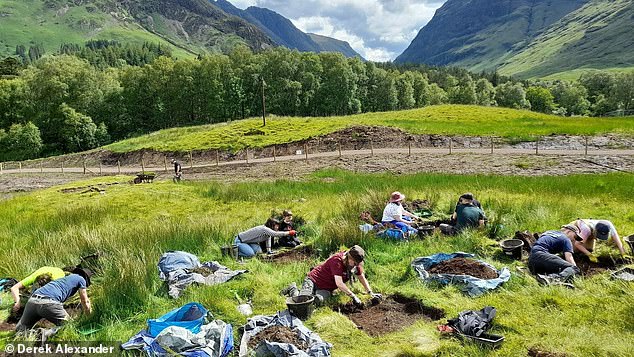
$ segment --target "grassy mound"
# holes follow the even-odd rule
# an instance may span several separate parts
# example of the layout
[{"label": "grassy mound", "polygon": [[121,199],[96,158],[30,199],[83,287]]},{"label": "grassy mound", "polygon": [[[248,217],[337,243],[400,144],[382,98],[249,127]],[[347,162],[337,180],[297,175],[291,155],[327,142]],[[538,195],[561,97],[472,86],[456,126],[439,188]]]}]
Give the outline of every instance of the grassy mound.
[{"label": "grassy mound", "polygon": [[[381,206],[395,188],[412,198],[428,199],[433,210],[446,213],[452,209],[459,194],[471,190],[482,203],[500,239],[522,228],[537,231],[553,229],[578,217],[600,217],[612,220],[621,234],[634,232],[634,214],[630,208],[631,187],[623,184],[632,177],[625,174],[536,177],[457,176],[424,174],[407,176],[359,175],[338,171],[320,171],[305,181],[227,184],[213,182],[173,184],[166,181],[143,185],[110,185],[104,193],[60,190],[99,182],[130,181],[129,177],[101,178],[17,196],[0,205],[0,276],[23,277],[40,266],[77,264],[79,257],[96,251],[104,252],[104,271],[89,290],[93,301],[94,314],[69,323],[56,338],[66,340],[124,341],[145,326],[145,321],[191,301],[201,302],[217,317],[237,326],[246,322],[236,309],[236,293],[242,298],[253,298],[255,314],[269,314],[286,307],[278,291],[292,282],[301,282],[309,268],[337,249],[359,243],[368,251],[366,269],[372,288],[387,295],[399,293],[445,311],[448,318],[463,310],[491,305],[499,309],[493,332],[507,337],[501,349],[492,355],[525,355],[531,345],[555,352],[567,352],[577,355],[620,355],[630,350],[634,332],[631,316],[634,293],[629,285],[611,280],[606,273],[579,280],[577,290],[539,286],[533,278],[516,272],[521,263],[508,260],[494,240],[488,238],[490,231],[470,232],[454,237],[431,236],[425,240],[401,244],[363,235],[357,229],[359,211]],[[240,265],[220,255],[220,248],[237,232],[263,222],[272,210],[290,209],[307,219],[304,239],[322,251],[322,256],[296,262],[272,263],[254,259],[239,267],[250,271],[242,277],[218,286],[189,287],[178,301],[162,295],[156,265],[161,254],[168,250],[184,250],[200,256],[201,260],[217,260],[234,269]],[[432,354],[472,356],[488,354],[478,347],[439,337],[434,322],[423,319],[400,331],[373,338],[357,328],[344,316],[324,306],[306,324],[334,346],[334,356],[420,355]],[[498,268],[509,265],[514,276],[499,290],[473,300],[454,287],[424,286],[408,266],[414,258],[436,252],[470,251]],[[78,332],[88,326],[104,327],[87,337]],[[2,299],[0,319],[12,303],[6,294]],[[0,347],[14,337],[9,331],[0,333]],[[617,254],[600,242],[598,255]],[[349,301],[339,295],[331,305]],[[354,288],[365,298],[359,283]],[[602,343],[587,343],[588,336]]]}]

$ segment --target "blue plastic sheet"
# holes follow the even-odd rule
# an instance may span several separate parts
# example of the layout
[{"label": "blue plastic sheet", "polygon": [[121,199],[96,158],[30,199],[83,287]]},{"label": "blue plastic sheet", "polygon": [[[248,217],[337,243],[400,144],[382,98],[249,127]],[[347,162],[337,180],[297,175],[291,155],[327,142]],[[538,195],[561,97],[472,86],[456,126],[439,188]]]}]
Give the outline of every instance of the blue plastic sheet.
[{"label": "blue plastic sheet", "polygon": [[198,303],[193,302],[187,304],[182,307],[175,309],[156,319],[152,319],[148,320],[148,331],[151,336],[155,337],[164,329],[170,326],[176,326],[184,328],[194,333],[198,333],[205,320],[208,311],[205,307]]},{"label": "blue plastic sheet", "polygon": [[449,284],[456,284],[463,285],[463,291],[473,298],[495,289],[510,279],[510,273],[509,269],[505,267],[499,270],[484,261],[478,260],[477,261],[489,267],[498,273],[498,277],[493,279],[481,279],[468,275],[438,274],[432,274],[428,272],[431,267],[443,261],[455,258],[472,258],[476,255],[457,251],[456,253],[439,253],[431,256],[416,258],[411,264],[422,280],[426,282],[434,281],[444,285]]}]

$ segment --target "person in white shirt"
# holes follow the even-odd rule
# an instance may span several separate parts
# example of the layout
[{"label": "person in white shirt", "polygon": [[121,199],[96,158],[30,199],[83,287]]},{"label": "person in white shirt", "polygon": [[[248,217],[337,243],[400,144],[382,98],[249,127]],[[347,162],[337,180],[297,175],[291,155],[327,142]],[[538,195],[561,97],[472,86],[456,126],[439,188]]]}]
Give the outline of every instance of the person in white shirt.
[{"label": "person in white shirt", "polygon": [[608,241],[611,238],[623,257],[627,256],[619,236],[613,223],[607,220],[585,219],[578,219],[578,220],[571,222],[570,225],[574,225],[580,228],[580,230],[588,232],[582,241],[574,243],[574,252],[580,252],[588,256],[591,261],[597,261],[597,259],[593,253],[595,246],[596,240]]},{"label": "person in white shirt", "polygon": [[[418,219],[419,217],[409,212],[403,208],[402,203],[405,197],[404,195],[397,191],[392,193],[390,199],[383,212],[382,223],[386,224],[389,223],[395,225],[396,227],[404,232],[415,230],[411,225],[413,223],[411,219]],[[409,217],[409,220],[404,217]]]}]

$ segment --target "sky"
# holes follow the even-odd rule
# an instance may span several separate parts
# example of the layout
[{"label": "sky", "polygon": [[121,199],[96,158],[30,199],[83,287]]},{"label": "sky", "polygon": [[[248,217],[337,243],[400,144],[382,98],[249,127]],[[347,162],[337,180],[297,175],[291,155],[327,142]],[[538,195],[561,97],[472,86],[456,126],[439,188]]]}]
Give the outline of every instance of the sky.
[{"label": "sky", "polygon": [[446,0],[294,0],[228,0],[236,7],[244,9],[250,6],[256,6],[270,9],[290,19],[296,27],[303,31],[327,36],[346,41],[360,54],[366,59],[374,61],[392,61],[405,50],[421,28],[433,17],[435,10],[441,6]]}]

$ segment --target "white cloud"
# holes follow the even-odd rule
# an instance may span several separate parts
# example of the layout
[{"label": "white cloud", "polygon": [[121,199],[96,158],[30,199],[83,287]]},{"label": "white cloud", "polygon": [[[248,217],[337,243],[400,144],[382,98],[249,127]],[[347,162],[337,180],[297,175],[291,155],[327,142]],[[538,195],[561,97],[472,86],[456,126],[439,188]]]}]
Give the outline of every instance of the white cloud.
[{"label": "white cloud", "polygon": [[302,0],[230,0],[236,7],[243,8],[250,6],[258,6],[273,10],[288,18],[302,31],[315,33],[335,38],[349,42],[354,49],[367,59],[375,61],[384,61],[391,60],[402,53],[419,31],[433,16],[435,10],[443,4],[446,0]]}]

